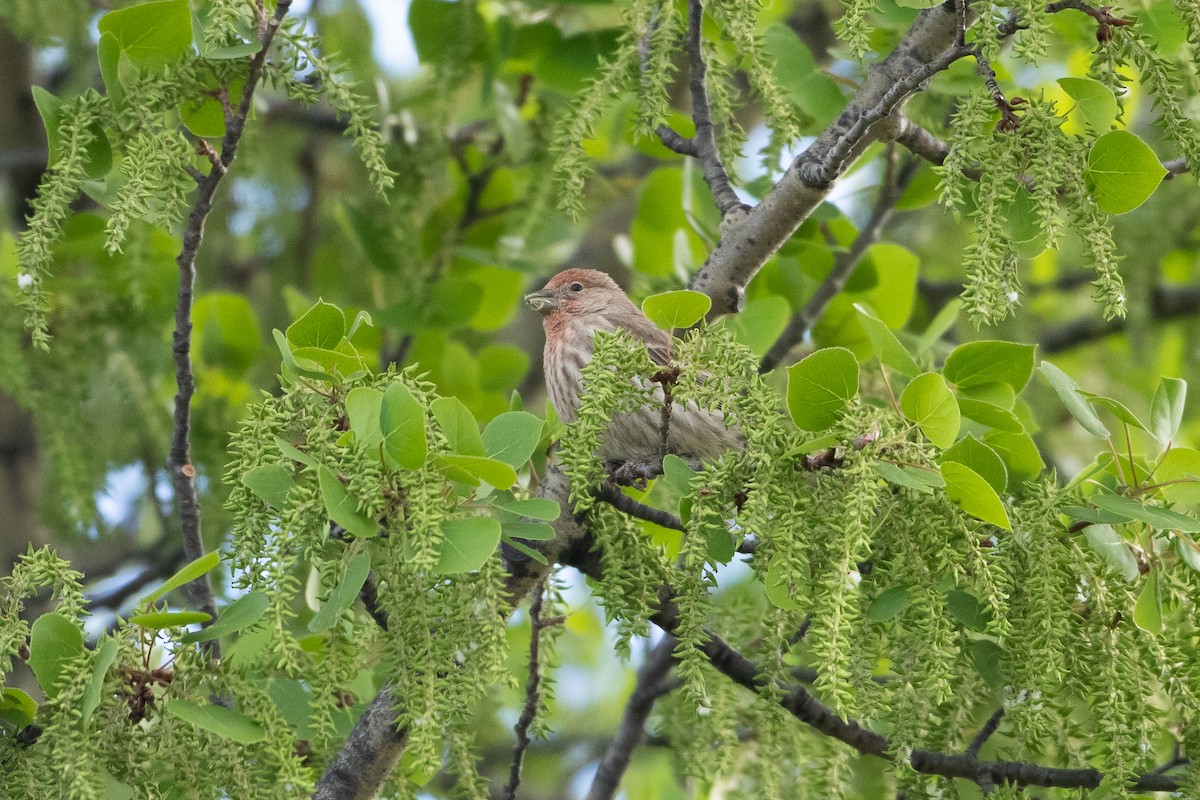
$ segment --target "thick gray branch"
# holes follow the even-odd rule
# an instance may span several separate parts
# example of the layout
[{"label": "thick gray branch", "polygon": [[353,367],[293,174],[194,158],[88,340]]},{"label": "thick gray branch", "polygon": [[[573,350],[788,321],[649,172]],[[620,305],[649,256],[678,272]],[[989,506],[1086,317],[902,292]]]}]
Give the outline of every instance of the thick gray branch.
[{"label": "thick gray branch", "polygon": [[676,638],[668,634],[650,652],[638,674],[634,690],[627,704],[618,730],[601,761],[586,800],[612,800],[620,785],[621,779],[628,767],[634,750],[645,738],[645,724],[657,699],[677,686],[677,681],[668,680],[667,675],[675,662],[674,651],[677,644]]},{"label": "thick gray branch", "polygon": [[827,196],[835,179],[876,139],[892,134],[886,121],[901,104],[929,78],[966,53],[955,45],[957,16],[952,2],[921,11],[908,33],[889,56],[869,70],[866,81],[837,118],[806,151],[798,157],[762,202],[729,228],[689,287],[708,294],[714,303],[708,318],[715,319],[740,309],[745,288],[762,267]]}]

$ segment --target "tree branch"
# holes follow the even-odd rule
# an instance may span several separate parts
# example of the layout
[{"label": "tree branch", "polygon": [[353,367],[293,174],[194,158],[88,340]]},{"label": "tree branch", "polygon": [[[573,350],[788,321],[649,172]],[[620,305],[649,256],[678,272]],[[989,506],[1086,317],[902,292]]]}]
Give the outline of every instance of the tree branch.
[{"label": "tree branch", "polygon": [[[398,760],[406,742],[406,731],[396,727],[395,698],[386,684],[356,723],[350,735],[317,784],[313,800],[366,800],[375,796]],[[558,502],[563,511],[554,523],[557,537],[540,548],[549,563],[572,563],[586,558],[590,545],[587,529],[573,514],[569,500],[569,482],[559,467],[551,466],[537,490],[537,496]],[[550,571],[550,566],[521,555],[506,553],[505,563],[508,573],[504,587],[507,603],[506,616],[510,615]]]},{"label": "tree branch", "polygon": [[610,505],[628,515],[673,530],[684,531],[685,527],[679,518],[662,509],[655,508],[631,498],[610,482],[606,482],[595,490],[595,496],[600,500]]},{"label": "tree branch", "polygon": [[1006,712],[1005,708],[1001,705],[991,716],[985,724],[972,740],[965,752],[968,756],[976,757],[986,742],[998,729],[1002,719]]},{"label": "tree branch", "polygon": [[634,690],[630,697],[615,735],[601,760],[586,800],[611,800],[619,788],[621,780],[630,763],[634,749],[641,743],[645,735],[645,724],[657,699],[677,687],[680,682],[666,679],[675,662],[674,651],[678,641],[668,633],[650,652],[638,673]]},{"label": "tree branch", "polygon": [[508,783],[503,794],[504,800],[516,800],[516,793],[520,783],[521,770],[525,753],[531,742],[529,731],[535,718],[540,700],[540,681],[541,677],[540,654],[540,645],[541,631],[544,626],[541,614],[545,591],[544,582],[534,591],[529,613],[531,626],[531,634],[529,652],[529,674],[526,686],[526,701],[521,714],[514,728],[517,742],[513,752]]},{"label": "tree branch", "polygon": [[[913,769],[924,774],[971,780],[982,786],[1005,784],[1066,788],[1096,788],[1104,774],[1092,768],[1076,769],[1046,767],[1026,762],[986,761],[968,753],[954,754],[917,749],[910,751],[908,760]],[[839,716],[799,684],[789,688],[779,701],[784,709],[819,732],[843,742],[862,754],[878,756],[894,762],[896,755],[887,737]],[[765,680],[754,663],[714,634],[710,633],[702,651],[716,669],[740,685],[757,693],[765,684]],[[1141,776],[1129,787],[1136,791],[1175,791],[1179,781],[1152,771]],[[652,620],[666,631],[673,631],[678,623],[678,608],[668,599]]]},{"label": "tree branch", "polygon": [[[949,153],[949,144],[933,133],[906,117],[902,117],[898,122],[894,140],[902,145],[912,153],[937,166],[943,165]],[[1169,180],[1190,171],[1186,159],[1178,158],[1162,162],[1162,166],[1169,173],[1163,180]],[[962,174],[973,180],[979,180],[982,171],[973,168],[964,170]]]},{"label": "tree branch", "polygon": [[702,19],[703,15],[702,0],[688,0],[688,22],[689,78],[692,101],[692,115],[697,134],[692,142],[706,182],[722,217],[737,209],[748,210],[738,197],[723,166],[717,145],[707,93],[706,82],[707,67],[703,53]]},{"label": "tree branch", "polygon": [[849,250],[837,254],[833,267],[802,310],[794,314],[788,324],[760,362],[759,374],[768,373],[781,363],[793,347],[800,342],[820,317],[828,305],[845,287],[871,246],[876,243],[892,215],[896,203],[917,172],[919,161],[914,157],[906,158],[897,175],[892,173],[893,154],[889,151],[879,195],[868,220],[855,239]]},{"label": "tree branch", "polygon": [[889,133],[885,122],[925,81],[967,53],[955,46],[957,15],[952,0],[920,12],[908,33],[887,58],[870,68],[866,80],[835,121],[793,163],[772,190],[736,224],[729,227],[689,287],[707,294],[713,299],[709,320],[740,310],[746,286],[768,260],[827,196],[836,177],[876,139]]},{"label": "tree branch", "polygon": [[[211,211],[215,192],[235,157],[256,88],[261,79],[266,58],[278,27],[291,6],[291,0],[278,0],[275,11],[261,34],[262,49],[251,58],[241,100],[227,127],[219,159],[199,186],[183,237],[183,245],[177,260],[180,276],[172,345],[177,381],[170,452],[170,471],[180,514],[185,556],[190,561],[205,554],[198,500],[195,485],[196,469],[192,463],[190,438],[191,404],[195,389],[195,378],[191,361],[192,313],[197,255],[203,239],[204,224]],[[217,613],[210,575],[206,574],[189,584],[189,591],[196,606],[214,619]],[[205,645],[214,659],[221,657],[219,640],[213,639]]]},{"label": "tree branch", "polygon": [[[1038,337],[1040,350],[1045,354],[1053,354],[1102,339],[1125,330],[1129,324],[1129,317],[1107,320],[1092,316],[1085,316],[1046,330]],[[1200,310],[1200,286],[1170,287],[1159,286],[1154,289],[1150,302],[1150,319],[1159,322],[1196,315]]]}]

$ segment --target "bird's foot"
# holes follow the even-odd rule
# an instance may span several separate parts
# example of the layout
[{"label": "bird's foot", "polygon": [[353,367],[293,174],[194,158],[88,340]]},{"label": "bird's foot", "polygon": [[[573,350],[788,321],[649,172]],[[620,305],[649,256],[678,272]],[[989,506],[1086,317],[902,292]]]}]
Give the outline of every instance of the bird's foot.
[{"label": "bird's foot", "polygon": [[662,474],[663,469],[661,461],[642,462],[638,461],[614,462],[609,461],[608,466],[608,471],[614,483],[621,486],[631,486],[641,490],[645,489],[649,480]]}]

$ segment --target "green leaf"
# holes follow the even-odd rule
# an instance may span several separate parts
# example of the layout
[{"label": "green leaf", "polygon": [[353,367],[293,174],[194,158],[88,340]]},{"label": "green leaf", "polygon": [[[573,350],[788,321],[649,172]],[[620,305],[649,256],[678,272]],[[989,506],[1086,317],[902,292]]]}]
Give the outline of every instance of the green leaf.
[{"label": "green leaf", "polygon": [[943,371],[946,380],[962,389],[997,382],[1008,384],[1018,395],[1031,377],[1034,365],[1035,346],[1002,341],[975,341],[958,346],[947,358]]},{"label": "green leaf", "polygon": [[187,0],[160,0],[110,12],[99,18],[98,27],[100,35],[111,34],[128,57],[140,66],[163,67],[188,53],[192,44],[191,16]]},{"label": "green leaf", "polygon": [[897,616],[912,604],[912,599],[906,586],[894,586],[885,590],[873,600],[864,613],[864,617],[871,622],[885,622]]},{"label": "green leaf", "polygon": [[491,504],[507,512],[532,519],[550,521],[558,519],[562,508],[553,500],[541,498],[518,499],[506,494],[498,494],[491,499]]},{"label": "green leaf", "polygon": [[280,464],[270,464],[257,466],[247,471],[242,477],[242,483],[256,496],[277,510],[282,510],[285,506],[287,494],[294,485],[290,472],[287,468]]},{"label": "green leaf", "polygon": [[822,431],[834,424],[844,411],[848,403],[858,392],[858,363],[850,349],[831,347],[816,351],[788,369],[787,403],[792,418],[800,429],[811,431]]},{"label": "green leaf", "polygon": [[961,395],[956,399],[962,416],[996,430],[1013,434],[1023,434],[1024,429],[1020,421],[1012,412],[991,403]]},{"label": "green leaf", "polygon": [[933,489],[945,487],[945,482],[940,473],[929,469],[896,465],[886,462],[878,462],[875,466],[877,473],[882,477],[890,482],[926,493],[931,493]]},{"label": "green leaf", "polygon": [[1021,432],[1016,433],[996,430],[983,435],[983,443],[996,451],[1006,465],[1011,480],[1029,480],[1039,475],[1046,466],[1036,445],[1028,434]]},{"label": "green leaf", "polygon": [[463,403],[456,397],[442,397],[434,400],[431,405],[433,415],[453,451],[462,455],[475,456],[484,456],[485,452],[483,441],[475,418]]},{"label": "green leaf", "polygon": [[193,312],[194,337],[205,364],[215,366],[224,366],[240,372],[248,370],[256,361],[261,350],[261,332],[257,314],[244,295],[227,292],[209,292],[197,298]]},{"label": "green leaf", "polygon": [[428,452],[428,445],[425,428],[425,410],[404,382],[396,381],[390,385],[384,394],[381,407],[380,422],[385,451],[402,469],[417,470],[424,465]]},{"label": "green leaf", "polygon": [[977,439],[972,435],[968,435],[943,452],[939,458],[942,463],[952,461],[960,463],[968,467],[985,479],[992,488],[998,493],[1005,491],[1008,483],[1008,472],[1000,456],[991,448]]},{"label": "green leaf", "polygon": [[1062,513],[1074,519],[1100,524],[1124,524],[1130,522],[1131,518],[1124,514],[1120,514],[1089,506],[1068,505],[1061,508]]},{"label": "green leaf", "polygon": [[1114,399],[1096,394],[1080,389],[1079,394],[1092,404],[1106,409],[1120,421],[1141,430],[1148,432],[1148,428],[1123,404]]},{"label": "green leaf", "polygon": [[969,629],[978,632],[983,632],[993,615],[985,608],[976,597],[967,592],[959,590],[951,590],[947,595],[947,609],[949,614]]},{"label": "green leaf", "polygon": [[673,489],[681,496],[687,495],[690,491],[691,482],[697,473],[684,460],[673,454],[669,454],[664,457],[663,466],[664,470],[663,479],[669,487]]},{"label": "green leaf", "polygon": [[946,492],[948,497],[966,513],[1007,530],[1011,530],[1011,525],[1006,511],[997,493],[986,480],[973,470],[957,462],[950,461],[941,465],[942,474],[946,482]]},{"label": "green leaf", "polygon": [[906,349],[887,326],[862,305],[855,303],[854,307],[859,315],[859,321],[871,343],[873,351],[880,363],[891,367],[906,375],[915,376],[922,372]]},{"label": "green leaf", "polygon": [[[184,102],[180,108],[180,116],[183,123],[192,134],[199,137],[223,137],[226,132],[224,105],[215,97],[204,97],[194,101]],[[227,87],[229,102],[235,109],[240,105],[245,82],[244,78],[229,80]],[[215,95],[216,86],[211,88]]]},{"label": "green leaf", "polygon": [[726,319],[726,324],[733,330],[736,341],[748,347],[759,357],[765,354],[787,325],[791,312],[790,307],[786,299],[776,294],[749,300],[741,312]]},{"label": "green leaf", "polygon": [[1161,530],[1178,530],[1190,533],[1200,533],[1200,520],[1159,506],[1144,505],[1132,499],[1108,493],[1097,493],[1089,498],[1096,507],[1145,523],[1153,528]]},{"label": "green leaf", "polygon": [[528,370],[530,362],[528,354],[516,346],[503,344],[490,344],[480,349],[477,356],[480,386],[482,390],[490,392],[507,392],[516,388],[520,383]]},{"label": "green leaf", "polygon": [[501,534],[501,523],[494,518],[483,516],[473,516],[446,521],[442,526],[443,540],[437,568],[438,572],[444,574],[457,574],[477,570],[491,557],[499,543]]},{"label": "green leaf", "polygon": [[281,437],[275,436],[275,442],[282,455],[291,460],[316,469],[318,463],[312,456],[300,450],[289,442]]},{"label": "green leaf", "polygon": [[293,350],[308,347],[329,350],[336,350],[346,334],[345,314],[336,306],[320,300],[301,317],[290,325],[286,331],[286,339]]},{"label": "green leaf", "polygon": [[678,290],[648,296],[642,303],[642,310],[649,319],[661,329],[669,331],[676,328],[688,328],[697,323],[707,314],[711,307],[711,298],[702,293],[688,290]]},{"label": "green leaf", "polygon": [[1014,408],[1016,400],[1016,393],[1008,383],[994,382],[967,387],[958,387],[958,396],[981,401],[1010,411]]},{"label": "green leaf", "polygon": [[323,382],[331,382],[335,380],[333,376],[321,369],[319,365],[307,359],[302,363],[295,357],[284,333],[274,328],[273,336],[281,355],[283,376],[287,381],[291,381],[298,377],[305,377]]},{"label": "green leaf", "polygon": [[319,465],[318,470],[319,486],[326,509],[326,513],[332,521],[356,536],[362,538],[372,537],[378,534],[378,523],[359,513],[355,501],[335,474],[327,466]]},{"label": "green leaf", "polygon": [[1110,434],[1093,409],[1078,392],[1079,387],[1067,374],[1048,361],[1043,361],[1038,369],[1047,379],[1071,414],[1080,425],[1091,434],[1103,439],[1109,438]]},{"label": "green leaf", "polygon": [[299,365],[315,365],[324,372],[346,378],[350,378],[366,373],[365,361],[356,353],[347,353],[342,351],[311,347],[297,347],[292,350],[293,355]]},{"label": "green leaf", "polygon": [[97,56],[102,77],[107,95],[118,107],[124,103],[125,92],[119,78],[121,52],[120,44],[115,36],[109,32],[100,36],[97,45]]},{"label": "green leaf", "polygon": [[736,553],[736,544],[733,536],[725,524],[710,524],[704,526],[703,532],[707,543],[707,557],[713,564],[726,564],[730,562]]},{"label": "green leaf", "polygon": [[1200,476],[1200,451],[1188,448],[1172,447],[1162,458],[1154,475],[1154,482],[1161,484],[1159,491],[1168,502],[1191,505],[1200,504],[1200,480],[1193,476]]},{"label": "green leaf", "polygon": [[1085,174],[1092,196],[1103,211],[1110,214],[1122,214],[1137,208],[1151,195],[1168,173],[1150,147],[1133,133],[1122,129],[1104,134],[1093,145],[1088,158],[1088,168]]},{"label": "green leaf", "polygon": [[548,565],[548,560],[545,555],[516,539],[512,538],[507,534],[502,532],[502,541],[514,549],[541,564]]},{"label": "green leaf", "polygon": [[220,554],[216,551],[212,551],[203,555],[186,565],[169,578],[153,592],[141,598],[141,603],[151,605],[169,593],[201,577],[216,568],[220,561]]},{"label": "green leaf", "polygon": [[88,720],[100,703],[104,684],[107,673],[119,653],[119,643],[115,638],[105,637],[98,649],[91,679],[81,700],[80,709],[84,721]]},{"label": "green leaf", "polygon": [[10,687],[0,691],[0,721],[6,722],[16,728],[21,729],[35,721],[38,705],[27,693],[22,690]]},{"label": "green leaf", "polygon": [[1085,537],[1091,546],[1102,558],[1128,581],[1136,580],[1140,573],[1138,562],[1125,539],[1109,524],[1093,524],[1084,529]]},{"label": "green leaf", "polygon": [[1119,113],[1119,106],[1113,91],[1102,83],[1091,78],[1071,77],[1057,79],[1058,83],[1067,94],[1076,101],[1075,109],[1084,123],[1084,127],[1094,134],[1101,134],[1110,130]]},{"label": "green leaf", "polygon": [[1155,392],[1151,405],[1151,432],[1160,443],[1166,445],[1173,440],[1181,425],[1185,403],[1187,386],[1186,381],[1174,378],[1162,378]]},{"label": "green leaf", "polygon": [[942,448],[946,448],[953,444],[961,425],[961,417],[959,407],[946,381],[940,374],[930,372],[917,377],[905,389],[900,398],[901,408],[906,417],[916,423],[929,441]]},{"label": "green leaf", "polygon": [[923,354],[929,351],[933,346],[955,323],[962,305],[961,299],[955,297],[940,310],[917,342],[916,348],[917,354]]},{"label": "green leaf", "polygon": [[[453,468],[450,479],[475,484],[481,479],[496,488],[507,489],[517,482],[518,476],[512,466],[502,461],[485,457],[458,455],[446,455],[441,458],[447,464]],[[456,474],[454,470],[460,471],[463,475]]]},{"label": "green leaf", "polygon": [[1177,533],[1174,538],[1174,546],[1177,553],[1185,564],[1195,571],[1200,573],[1200,545],[1193,539],[1183,534]]},{"label": "green leaf", "polygon": [[367,387],[358,387],[347,393],[345,404],[350,430],[355,434],[355,441],[365,448],[370,449],[374,448],[384,440],[381,428],[381,417],[384,393],[376,389]]},{"label": "green leaf", "polygon": [[47,698],[54,699],[60,688],[58,684],[68,663],[84,652],[83,633],[78,625],[63,615],[49,612],[38,617],[32,625],[29,646],[30,652],[28,663],[38,680],[39,685]]},{"label": "green leaf", "polygon": [[223,707],[205,703],[203,704],[181,699],[172,699],[166,705],[166,711],[176,717],[196,727],[241,744],[252,744],[263,740],[266,734],[263,728],[250,717]]},{"label": "green leaf", "polygon": [[413,0],[408,11],[408,25],[416,51],[422,63],[437,63],[461,59],[468,56],[471,49],[473,31],[486,29],[481,19],[477,19],[474,7],[441,0]]},{"label": "green leaf", "polygon": [[769,602],[776,607],[785,610],[800,610],[800,602],[792,595],[796,585],[780,569],[776,563],[772,562],[768,569],[764,582],[766,589],[766,595]]},{"label": "green leaf", "polygon": [[528,412],[512,411],[503,413],[492,419],[483,431],[482,439],[487,456],[504,462],[519,469],[528,462],[539,443],[545,422]]},{"label": "green leaf", "polygon": [[257,622],[265,612],[270,599],[261,592],[253,591],[239,598],[221,611],[213,624],[182,637],[182,641],[186,643],[203,642],[223,637],[241,630]]},{"label": "green leaf", "polygon": [[[32,86],[31,93],[45,127],[49,151],[48,165],[52,167],[56,165],[62,154],[62,144],[59,130],[63,101],[40,87]],[[106,133],[101,124],[93,122],[87,129],[93,140],[85,147],[86,159],[85,171],[88,177],[97,179],[107,175],[112,166],[112,148]]]},{"label": "green leaf", "polygon": [[368,577],[371,569],[371,560],[370,553],[360,553],[350,560],[342,577],[325,602],[313,617],[308,626],[310,632],[319,632],[331,627],[342,613],[353,605]]},{"label": "green leaf", "polygon": [[1164,628],[1161,596],[1159,590],[1158,572],[1151,569],[1135,604],[1133,618],[1136,625],[1143,630],[1151,634],[1160,634]]},{"label": "green leaf", "polygon": [[102,786],[100,800],[132,800],[134,794],[134,790],[126,784],[119,781],[110,773],[106,770],[99,768],[96,773],[101,779]]},{"label": "green leaf", "polygon": [[550,525],[543,522],[503,522],[502,527],[502,533],[505,537],[536,541],[552,541],[555,537],[555,529]]},{"label": "green leaf", "polygon": [[976,670],[988,685],[999,690],[1010,683],[1002,670],[1003,660],[1003,652],[999,645],[989,639],[980,639],[970,643],[971,658]]},{"label": "green leaf", "polygon": [[161,630],[176,627],[180,627],[209,621],[211,617],[208,613],[193,611],[154,611],[130,616],[129,623],[153,630]]}]

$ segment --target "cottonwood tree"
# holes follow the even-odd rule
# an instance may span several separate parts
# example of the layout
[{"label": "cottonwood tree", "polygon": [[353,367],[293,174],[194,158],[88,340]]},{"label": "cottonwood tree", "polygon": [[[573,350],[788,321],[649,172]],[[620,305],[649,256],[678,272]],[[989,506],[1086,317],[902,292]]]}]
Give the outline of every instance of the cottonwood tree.
[{"label": "cottonwood tree", "polygon": [[[413,0],[408,19],[423,71],[384,90],[358,4],[163,0],[98,12],[70,0],[0,4],[18,94],[37,105],[48,149],[28,130],[4,134],[13,231],[0,234],[0,386],[14,404],[8,475],[44,481],[43,530],[7,534],[29,547],[0,586],[0,655],[6,673],[27,664],[37,683],[15,672],[0,701],[0,795],[16,797],[519,796],[706,796],[1200,796],[1200,658],[1195,600],[1200,586],[1200,458],[1185,396],[1198,307],[1195,166],[1199,8],[1187,0],[1100,7],[1083,2],[795,2],[472,3]],[[566,427],[546,414],[531,358],[541,334],[517,298],[564,263],[625,273],[655,324],[678,332],[675,363],[665,371],[628,337],[599,335],[578,419]],[[712,463],[605,464],[595,453],[613,416],[644,407],[668,429],[679,404],[720,410],[747,444]],[[114,480],[139,484],[120,524],[97,512],[97,491]],[[627,702],[625,668],[576,677],[608,647],[639,665]],[[25,83],[43,52],[52,90]],[[580,572],[599,605],[577,599]],[[34,193],[18,179],[46,167]],[[88,553],[126,549],[105,564]]]}]

